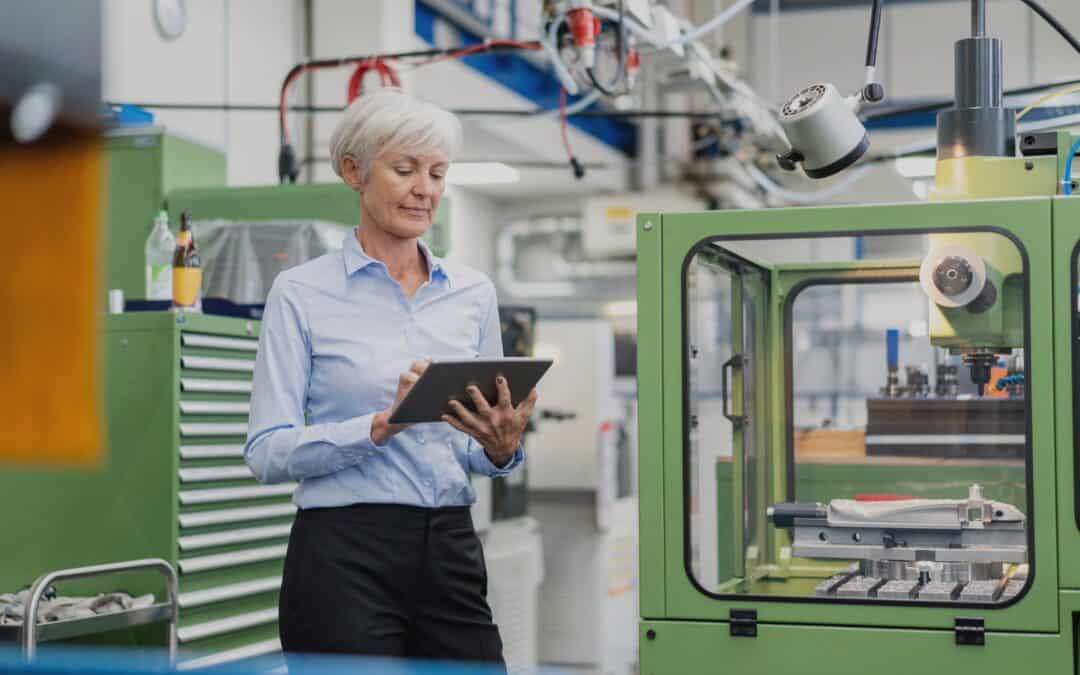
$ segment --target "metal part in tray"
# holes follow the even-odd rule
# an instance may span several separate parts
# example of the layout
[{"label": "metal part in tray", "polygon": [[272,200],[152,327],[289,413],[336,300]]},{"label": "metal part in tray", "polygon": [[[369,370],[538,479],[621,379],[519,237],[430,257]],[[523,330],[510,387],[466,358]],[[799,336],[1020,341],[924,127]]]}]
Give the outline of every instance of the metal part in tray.
[{"label": "metal part in tray", "polygon": [[[169,622],[168,643],[170,663],[175,663],[177,652],[178,594],[178,579],[175,571],[169,563],[161,559],[153,558],[54,571],[39,577],[32,586],[28,596],[23,625],[0,626],[0,640],[20,642],[27,661],[34,659],[38,642],[58,640],[162,621]],[[42,623],[35,620],[44,594],[48,587],[59,581],[97,576],[145,568],[157,569],[165,579],[168,601],[141,608],[107,613],[92,617]]]}]

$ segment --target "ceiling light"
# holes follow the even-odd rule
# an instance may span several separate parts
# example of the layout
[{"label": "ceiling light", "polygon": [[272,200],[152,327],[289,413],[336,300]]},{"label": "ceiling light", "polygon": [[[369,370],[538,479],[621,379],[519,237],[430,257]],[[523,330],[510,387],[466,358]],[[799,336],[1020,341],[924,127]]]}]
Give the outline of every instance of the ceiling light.
[{"label": "ceiling light", "polygon": [[928,156],[914,156],[910,157],[900,157],[895,160],[895,166],[898,172],[903,176],[910,179],[917,178],[929,178],[935,175],[936,158]]},{"label": "ceiling light", "polygon": [[457,162],[450,165],[447,177],[448,184],[461,186],[470,185],[482,185],[515,183],[520,180],[520,172],[516,169],[500,162]]}]

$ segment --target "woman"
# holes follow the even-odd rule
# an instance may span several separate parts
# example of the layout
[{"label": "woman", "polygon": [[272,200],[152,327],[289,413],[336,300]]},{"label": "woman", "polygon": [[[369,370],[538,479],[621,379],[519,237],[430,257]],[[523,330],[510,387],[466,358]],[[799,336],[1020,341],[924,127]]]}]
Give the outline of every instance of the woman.
[{"label": "woman", "polygon": [[461,143],[461,124],[449,113],[391,89],[357,99],[345,111],[331,138],[333,168],[359,196],[360,223],[339,250],[278,274],[268,295],[255,370],[245,460],[260,482],[300,481],[293,498],[300,509],[290,536],[280,596],[278,625],[286,652],[327,652],[502,662],[502,643],[486,599],[486,572],[481,547],[468,512],[475,499],[467,474],[506,475],[523,461],[520,437],[536,402],[536,392],[512,408],[506,381],[497,381],[500,401],[490,405],[474,387],[475,414],[457,402],[443,424],[389,425],[389,415],[433,359],[503,356],[496,298],[492,281],[474,270],[436,258],[422,241],[443,193],[448,165]]}]

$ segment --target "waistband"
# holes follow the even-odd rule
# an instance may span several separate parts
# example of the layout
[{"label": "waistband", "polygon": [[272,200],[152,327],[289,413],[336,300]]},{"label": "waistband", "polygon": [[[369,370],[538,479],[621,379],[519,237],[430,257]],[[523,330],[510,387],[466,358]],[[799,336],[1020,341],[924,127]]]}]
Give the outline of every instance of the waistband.
[{"label": "waistband", "polygon": [[297,516],[298,520],[362,523],[396,529],[436,529],[440,530],[464,528],[473,528],[470,506],[424,507],[410,505],[383,503],[359,503],[352,505],[337,507],[300,509]]}]

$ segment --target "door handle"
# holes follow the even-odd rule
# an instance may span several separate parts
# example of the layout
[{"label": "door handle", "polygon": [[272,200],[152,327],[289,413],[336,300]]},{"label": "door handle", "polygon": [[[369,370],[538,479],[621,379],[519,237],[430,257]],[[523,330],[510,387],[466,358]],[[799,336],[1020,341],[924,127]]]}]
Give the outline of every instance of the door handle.
[{"label": "door handle", "polygon": [[737,427],[747,423],[748,416],[729,413],[728,398],[728,370],[731,369],[733,380],[734,368],[742,368],[744,364],[744,357],[740,354],[735,354],[724,363],[721,369],[721,375],[722,415]]}]

